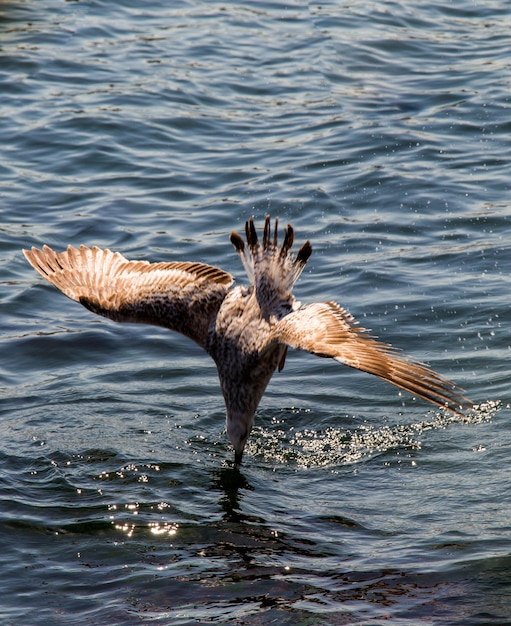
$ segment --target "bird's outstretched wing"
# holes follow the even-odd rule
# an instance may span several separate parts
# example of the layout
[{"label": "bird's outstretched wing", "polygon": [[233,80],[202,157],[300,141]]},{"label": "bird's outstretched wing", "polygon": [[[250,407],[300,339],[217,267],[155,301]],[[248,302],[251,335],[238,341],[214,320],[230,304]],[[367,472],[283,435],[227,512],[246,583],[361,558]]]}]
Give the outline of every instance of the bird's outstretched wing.
[{"label": "bird's outstretched wing", "polygon": [[310,304],[304,306],[286,316],[276,325],[274,333],[275,339],[292,347],[306,350],[319,356],[330,357],[348,366],[370,373],[407,391],[439,406],[446,407],[459,414],[473,404],[464,397],[458,387],[422,363],[408,359],[392,346],[378,341],[366,333],[365,329],[357,327],[353,317],[338,305],[332,302]]},{"label": "bird's outstretched wing", "polygon": [[117,252],[82,246],[78,249],[71,246],[64,252],[57,253],[46,245],[41,250],[34,248],[22,251],[33,268],[70,298],[79,302],[91,311],[119,322],[131,322],[158,325],[181,333],[205,347],[210,322],[218,310],[233,280],[231,275],[215,267],[199,263],[187,262],[152,263],[145,261],[130,261]]}]

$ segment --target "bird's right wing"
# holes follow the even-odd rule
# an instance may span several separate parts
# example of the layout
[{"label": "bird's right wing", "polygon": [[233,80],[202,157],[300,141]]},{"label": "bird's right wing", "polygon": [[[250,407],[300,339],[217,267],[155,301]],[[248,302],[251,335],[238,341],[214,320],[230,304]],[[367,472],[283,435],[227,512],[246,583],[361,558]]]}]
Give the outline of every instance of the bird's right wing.
[{"label": "bird's right wing", "polygon": [[326,302],[303,306],[280,320],[274,329],[274,339],[295,348],[306,350],[319,356],[329,357],[349,366],[372,374],[431,402],[436,405],[449,408],[457,413],[473,405],[461,393],[461,389],[422,363],[408,359],[392,346],[376,340],[366,333],[365,329],[358,327],[352,316],[334,302]]},{"label": "bird's right wing", "polygon": [[200,263],[186,262],[152,263],[145,261],[130,261],[117,252],[82,246],[78,249],[71,246],[64,252],[57,253],[46,245],[41,250],[34,248],[22,251],[33,268],[70,298],[79,302],[91,311],[119,322],[133,322],[157,325],[182,333],[205,348],[210,323],[220,306],[233,280],[231,275],[218,268]]}]

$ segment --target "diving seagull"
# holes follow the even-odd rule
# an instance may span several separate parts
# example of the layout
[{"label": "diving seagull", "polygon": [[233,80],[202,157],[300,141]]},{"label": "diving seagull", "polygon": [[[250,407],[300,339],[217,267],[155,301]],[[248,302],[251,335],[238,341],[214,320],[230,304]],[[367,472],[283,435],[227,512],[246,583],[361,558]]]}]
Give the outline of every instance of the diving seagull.
[{"label": "diving seagull", "polygon": [[305,350],[321,357],[329,357],[351,367],[370,373],[434,404],[460,414],[471,406],[458,387],[424,364],[406,357],[397,349],[370,336],[344,308],[331,301],[301,305],[291,293],[313,250],[307,240],[294,256],[291,250],[295,233],[289,224],[285,230],[282,244],[278,244],[276,219],[272,235],[270,217],[266,215],[262,243],[258,238],[252,217],[245,224],[246,243],[236,231],[229,236],[249,278],[249,286],[233,286],[234,279],[230,274],[216,267],[196,262],[164,262],[130,261],[118,252],[83,245],[78,248],[71,246],[59,254],[46,245],[41,249],[23,250],[25,257],[35,270],[69,297],[93,312],[116,321],[152,324],[182,333],[203,348],[215,362],[226,407],[227,436],[234,448],[236,466],[241,463],[245,446],[254,423],[255,412],[274,371],[283,369],[289,347]]}]

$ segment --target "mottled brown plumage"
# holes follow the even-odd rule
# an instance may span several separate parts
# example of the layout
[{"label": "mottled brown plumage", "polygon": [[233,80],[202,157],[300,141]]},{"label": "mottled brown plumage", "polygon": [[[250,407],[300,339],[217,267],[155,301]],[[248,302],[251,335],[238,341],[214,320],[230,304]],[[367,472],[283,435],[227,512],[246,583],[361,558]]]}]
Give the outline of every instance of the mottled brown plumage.
[{"label": "mottled brown plumage", "polygon": [[303,270],[312,251],[308,240],[294,257],[291,252],[294,236],[292,227],[288,224],[280,249],[277,240],[277,219],[272,238],[270,220],[267,215],[261,245],[252,218],[245,223],[246,245],[241,236],[233,231],[231,240],[250,279],[249,287],[232,287],[232,276],[218,268],[200,263],[183,262],[155,263],[128,260],[119,253],[82,246],[57,253],[47,246],[24,251],[27,260],[38,272],[70,298],[79,302],[91,311],[117,321],[153,324],[184,334],[206,350],[215,361],[226,406],[227,433],[235,451],[235,462],[240,464],[245,445],[253,425],[255,412],[266,387],[275,370],[283,368],[288,347],[299,348],[375,375],[436,405],[459,413],[471,405],[456,386],[423,364],[406,358],[393,347],[370,337],[364,329],[357,326],[352,316],[334,302],[315,303],[301,306],[292,295],[293,286]]}]

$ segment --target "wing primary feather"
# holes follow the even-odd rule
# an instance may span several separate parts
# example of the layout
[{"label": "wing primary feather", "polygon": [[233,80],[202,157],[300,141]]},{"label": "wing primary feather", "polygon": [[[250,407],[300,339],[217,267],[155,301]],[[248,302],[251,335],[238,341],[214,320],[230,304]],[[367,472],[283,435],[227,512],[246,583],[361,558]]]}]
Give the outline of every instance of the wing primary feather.
[{"label": "wing primary feather", "polygon": [[270,248],[270,216],[266,215],[263,233],[263,249],[266,250]]},{"label": "wing primary feather", "polygon": [[277,248],[278,238],[278,218],[275,218],[274,234],[273,241],[273,246],[275,250]]},{"label": "wing primary feather", "polygon": [[246,234],[247,242],[253,254],[259,246],[259,242],[257,232],[255,228],[254,221],[253,217],[246,222]]},{"label": "wing primary feather", "polygon": [[242,238],[238,233],[233,231],[230,236],[230,240],[233,245],[234,245],[236,252],[240,254],[244,253],[245,249],[245,247],[244,242]]},{"label": "wing primary feather", "polygon": [[285,233],[284,239],[281,248],[280,253],[280,257],[282,258],[286,257],[289,251],[293,244],[294,238],[294,231],[291,225],[288,224]]}]

